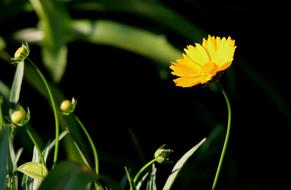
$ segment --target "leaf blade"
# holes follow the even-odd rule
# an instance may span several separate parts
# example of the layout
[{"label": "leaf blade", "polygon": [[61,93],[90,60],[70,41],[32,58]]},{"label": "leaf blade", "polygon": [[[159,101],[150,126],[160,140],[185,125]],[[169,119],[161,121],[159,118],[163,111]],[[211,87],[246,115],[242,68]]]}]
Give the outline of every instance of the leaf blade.
[{"label": "leaf blade", "polygon": [[46,167],[42,164],[37,162],[28,162],[19,166],[17,170],[32,178],[40,181],[46,176],[48,172]]},{"label": "leaf blade", "polygon": [[94,182],[97,178],[96,174],[91,169],[86,166],[78,164],[74,162],[68,161],[63,161],[54,167],[54,169],[50,171],[46,178],[45,178],[40,186],[39,190],[52,190],[50,189],[59,190],[83,190],[90,182]]},{"label": "leaf blade", "polygon": [[184,154],[178,161],[175,165],[172,170],[172,172],[168,178],[163,188],[163,190],[169,190],[174,182],[177,176],[182,168],[186,162],[195,152],[206,140],[206,138],[204,138],[197,144]]},{"label": "leaf blade", "polygon": [[7,169],[6,171],[8,160],[9,150],[8,131],[7,127],[4,127],[2,131],[0,131],[0,161],[1,159],[0,166],[0,190],[4,190],[6,186],[6,179]]},{"label": "leaf blade", "polygon": [[22,62],[18,62],[17,65],[16,72],[15,72],[13,81],[10,93],[9,101],[16,104],[19,100],[21,88],[24,74],[24,61],[20,61]]}]

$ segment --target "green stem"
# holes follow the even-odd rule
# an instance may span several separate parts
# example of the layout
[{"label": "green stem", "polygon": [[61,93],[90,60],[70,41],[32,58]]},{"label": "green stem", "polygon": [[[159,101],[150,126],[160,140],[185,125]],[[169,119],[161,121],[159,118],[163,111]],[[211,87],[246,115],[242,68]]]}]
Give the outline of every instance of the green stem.
[{"label": "green stem", "polygon": [[154,159],[150,161],[141,168],[138,172],[134,178],[134,181],[133,179],[135,186],[137,182],[143,172],[156,161],[155,157]]},{"label": "green stem", "polygon": [[50,88],[44,76],[35,64],[28,58],[27,58],[38,74],[42,80],[48,93],[49,97],[52,107],[55,120],[55,148],[54,152],[53,165],[52,167],[54,167],[57,161],[59,146],[59,121],[57,111],[55,104],[55,102]]},{"label": "green stem", "polygon": [[95,165],[95,169],[97,176],[99,173],[99,163],[97,151],[93,141],[85,127],[81,121],[76,115],[75,118],[78,123],[82,129],[86,136],[89,142],[94,156]]},{"label": "green stem", "polygon": [[224,158],[227,147],[228,142],[230,134],[231,124],[231,116],[232,118],[231,111],[231,105],[228,97],[223,87],[218,83],[220,87],[222,93],[225,99],[227,105],[228,113],[228,117],[227,130],[225,138],[223,147],[220,158],[219,162],[215,176],[212,187],[212,190],[216,190],[215,189],[218,179],[222,165]]},{"label": "green stem", "polygon": [[39,155],[40,161],[45,167],[46,165],[46,164],[42,153],[38,145],[38,144],[35,139],[29,128],[30,127],[25,127],[26,131],[30,138],[37,150]]}]

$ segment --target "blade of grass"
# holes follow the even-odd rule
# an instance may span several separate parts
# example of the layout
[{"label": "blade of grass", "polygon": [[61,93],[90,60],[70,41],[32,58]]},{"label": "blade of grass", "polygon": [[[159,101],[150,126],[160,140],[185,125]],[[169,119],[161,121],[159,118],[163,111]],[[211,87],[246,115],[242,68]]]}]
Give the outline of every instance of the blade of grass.
[{"label": "blade of grass", "polygon": [[127,167],[125,167],[125,169],[128,181],[130,186],[130,190],[136,190],[136,187],[133,179],[132,178],[132,177]]},{"label": "blade of grass", "polygon": [[59,163],[54,169],[50,171],[46,178],[43,181],[39,189],[40,190],[52,190],[50,189],[59,190],[82,190],[86,189],[86,187],[90,182],[94,182],[97,178],[93,170],[92,170],[86,166],[82,165],[69,161],[64,161],[60,163]]},{"label": "blade of grass", "polygon": [[4,48],[5,50],[6,44],[3,38],[0,36],[0,50],[1,52]]},{"label": "blade of grass", "polygon": [[169,190],[173,184],[177,176],[182,168],[185,164],[186,162],[195,152],[206,140],[206,138],[204,138],[197,144],[182,156],[175,165],[172,170],[172,172],[168,178],[163,188],[163,190]]},{"label": "blade of grass", "polygon": [[[91,2],[81,1],[73,2],[73,7],[79,10],[104,11],[110,11],[134,14],[151,20],[152,21],[165,26],[171,29],[181,35],[191,40],[199,41],[205,36],[205,32],[204,32],[198,27],[196,25],[180,15],[178,13],[164,5],[162,3],[145,1],[119,0],[100,0],[97,2]],[[122,6],[119,5],[122,4]]]},{"label": "blade of grass", "polygon": [[10,94],[10,90],[8,86],[2,81],[0,79],[0,93],[4,98],[8,98]]},{"label": "blade of grass", "polygon": [[18,62],[17,65],[16,71],[14,75],[13,83],[12,84],[11,91],[9,99],[10,102],[16,104],[19,100],[21,88],[23,79],[24,71],[24,61],[20,61],[22,62]]},{"label": "blade of grass", "polygon": [[9,151],[8,133],[8,129],[9,128],[5,127],[0,131],[0,166],[0,190],[5,190],[6,188],[6,181],[7,167]]},{"label": "blade of grass", "polygon": [[30,0],[31,5],[37,14],[41,23],[42,29],[44,33],[44,38],[42,42],[42,50],[43,60],[45,65],[52,76],[55,82],[59,82],[62,77],[66,67],[67,59],[67,49],[65,39],[65,34],[67,30],[69,23],[69,17],[66,9],[61,1],[51,0],[52,1],[42,0]]},{"label": "blade of grass", "polygon": [[170,62],[176,59],[181,55],[180,51],[176,49],[168,42],[164,36],[155,34],[145,30],[115,22],[107,20],[92,21],[88,20],[79,20],[72,23],[73,30],[75,33],[77,39],[88,41],[92,43],[109,45],[120,48],[125,49],[140,55],[147,57],[156,61],[165,66],[168,66]]}]

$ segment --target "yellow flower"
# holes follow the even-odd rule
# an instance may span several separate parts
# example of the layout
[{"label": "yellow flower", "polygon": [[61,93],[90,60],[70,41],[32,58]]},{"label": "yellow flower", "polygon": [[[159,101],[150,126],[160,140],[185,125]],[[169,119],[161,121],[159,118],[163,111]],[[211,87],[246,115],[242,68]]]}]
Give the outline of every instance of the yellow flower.
[{"label": "yellow flower", "polygon": [[190,45],[185,48],[185,53],[183,53],[183,58],[171,63],[173,64],[169,67],[172,69],[172,74],[180,77],[174,80],[176,86],[185,87],[191,87],[198,84],[204,84],[211,80],[217,73],[226,69],[230,66],[233,60],[235,48],[235,41],[229,37],[226,39],[225,37],[221,38],[220,37],[208,36],[208,40],[204,39],[202,45],[195,43],[195,46]]}]

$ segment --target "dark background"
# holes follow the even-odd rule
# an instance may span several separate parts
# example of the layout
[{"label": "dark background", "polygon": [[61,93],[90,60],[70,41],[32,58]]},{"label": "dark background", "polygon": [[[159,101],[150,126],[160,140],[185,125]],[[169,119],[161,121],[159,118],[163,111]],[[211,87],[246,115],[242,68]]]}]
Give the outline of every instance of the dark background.
[{"label": "dark background", "polygon": [[[130,164],[135,169],[139,168],[144,160],[150,160],[154,151],[164,143],[174,150],[173,159],[177,159],[204,137],[208,137],[218,124],[226,127],[227,112],[222,95],[200,86],[186,89],[175,87],[170,76],[166,79],[161,79],[159,71],[153,61],[129,52],[108,46],[94,45],[80,41],[75,41],[68,44],[69,50],[67,70],[61,82],[57,85],[69,98],[73,96],[77,98],[78,102],[76,113],[88,127],[96,145],[104,155],[109,155],[111,159],[101,156],[101,171],[118,179],[124,175],[123,168],[124,164]],[[237,47],[233,64],[220,79],[230,97],[233,110],[233,121],[228,150],[217,189],[277,189],[284,190],[291,189],[290,160],[290,132],[291,122],[289,110],[284,110],[284,105],[289,109],[289,51],[289,37],[286,6],[279,1],[268,2],[236,1],[173,1],[162,2],[203,29],[208,35],[229,36],[236,40]],[[197,158],[190,159],[189,166],[178,180],[174,189],[210,189],[223,142],[225,131],[222,131],[210,146],[211,153],[207,156],[203,151],[198,152]],[[122,13],[113,13],[79,12],[71,10],[71,16],[77,18],[107,18],[162,33],[177,47],[182,50],[186,45],[192,42],[146,19]],[[49,114],[40,114],[36,117],[38,106],[49,108],[47,104],[28,84],[24,82],[22,99],[32,109],[32,122],[49,124],[53,119]],[[37,16],[31,12],[2,19],[0,35],[8,39],[11,32],[23,27],[37,25]],[[1,65],[1,79],[12,82],[13,69]],[[129,130],[138,138],[143,155],[139,155],[132,141]],[[172,166],[160,166],[162,180],[168,174]],[[37,46],[32,46],[31,59],[38,60],[39,50]],[[12,40],[7,49],[12,53],[18,43]],[[252,68],[256,73],[252,76],[247,68]],[[50,134],[50,128],[39,130],[41,135],[44,130]],[[97,77],[95,70],[90,68],[98,68]],[[259,82],[266,83],[263,87]],[[50,138],[43,134],[44,138]]]}]

